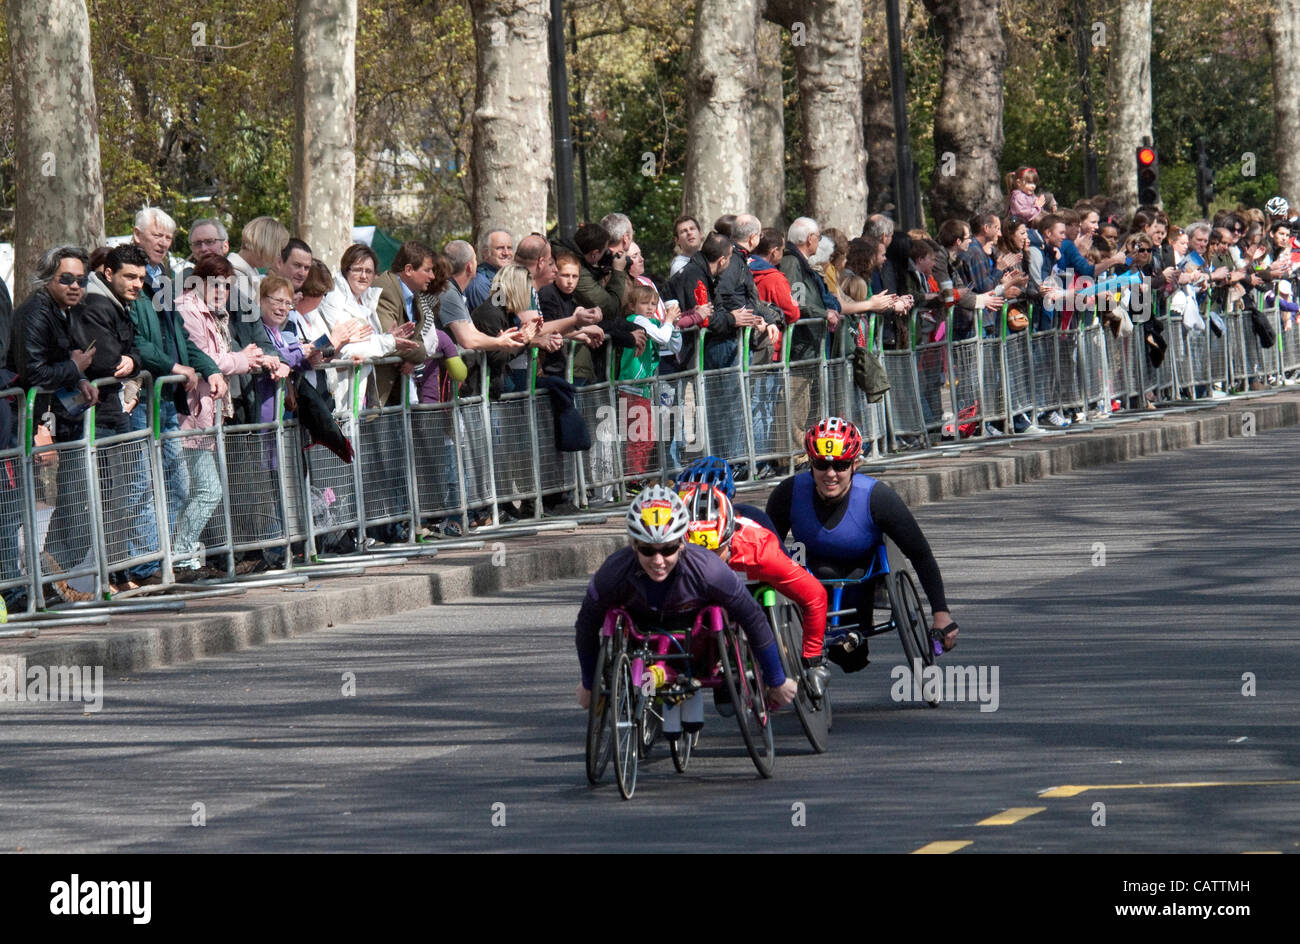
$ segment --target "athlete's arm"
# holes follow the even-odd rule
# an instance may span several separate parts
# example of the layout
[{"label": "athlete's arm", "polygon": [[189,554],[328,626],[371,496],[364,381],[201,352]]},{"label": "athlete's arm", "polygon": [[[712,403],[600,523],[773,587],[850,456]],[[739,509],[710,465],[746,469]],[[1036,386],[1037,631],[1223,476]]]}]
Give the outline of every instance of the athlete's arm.
[{"label": "athlete's arm", "polygon": [[769,497],[766,506],[767,515],[771,518],[777,535],[783,542],[791,529],[791,510],[794,479],[790,477],[782,481],[774,490]]},{"label": "athlete's arm", "polygon": [[732,539],[732,562],[744,566],[746,575],[751,579],[768,583],[797,605],[801,609],[803,632],[803,657],[814,658],[821,655],[826,622],[827,596],[824,586],[808,571],[794,563],[785,553],[780,542],[772,532],[750,525],[742,527]]},{"label": "athlete's arm", "polygon": [[870,511],[872,518],[884,534],[891,538],[912,564],[928,599],[933,613],[948,612],[941,573],[927,540],[911,512],[898,494],[885,483],[877,481],[871,492]]}]

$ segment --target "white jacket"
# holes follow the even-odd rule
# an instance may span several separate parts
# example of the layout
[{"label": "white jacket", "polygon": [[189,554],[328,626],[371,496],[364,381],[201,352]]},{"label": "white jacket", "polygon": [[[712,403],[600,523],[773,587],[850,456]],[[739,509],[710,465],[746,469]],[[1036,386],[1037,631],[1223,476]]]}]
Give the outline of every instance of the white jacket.
[{"label": "white jacket", "polygon": [[[366,340],[347,344],[336,353],[338,358],[359,357],[369,359],[389,356],[395,353],[396,342],[392,335],[381,333],[376,308],[381,291],[377,286],[367,289],[358,300],[342,274],[335,274],[335,289],[327,294],[316,309],[307,316],[315,328],[319,327],[321,331],[312,338],[332,333],[337,326],[351,319],[367,324],[372,328],[372,335]],[[348,412],[351,408],[351,372],[347,370],[331,371],[330,385],[334,395],[336,412]],[[366,384],[373,372],[369,364],[357,372],[358,383]]]}]

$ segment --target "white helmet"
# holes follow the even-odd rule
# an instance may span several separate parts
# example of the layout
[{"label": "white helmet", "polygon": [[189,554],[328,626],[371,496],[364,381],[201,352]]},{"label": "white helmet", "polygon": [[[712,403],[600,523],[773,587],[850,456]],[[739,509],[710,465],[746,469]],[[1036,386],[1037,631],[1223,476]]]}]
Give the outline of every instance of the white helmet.
[{"label": "white helmet", "polygon": [[1265,208],[1266,213],[1270,216],[1286,216],[1289,210],[1289,205],[1286,199],[1280,196],[1276,196],[1267,201]]},{"label": "white helmet", "polygon": [[681,498],[670,488],[660,485],[655,485],[643,490],[631,504],[626,517],[627,532],[632,539],[648,544],[669,544],[681,541],[686,534],[690,523],[689,513]]}]

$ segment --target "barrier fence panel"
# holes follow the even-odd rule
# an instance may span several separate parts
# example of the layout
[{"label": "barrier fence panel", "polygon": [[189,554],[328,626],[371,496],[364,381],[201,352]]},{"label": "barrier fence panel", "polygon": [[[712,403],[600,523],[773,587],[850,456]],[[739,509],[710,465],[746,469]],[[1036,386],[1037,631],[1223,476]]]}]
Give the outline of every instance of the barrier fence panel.
[{"label": "barrier fence panel", "polygon": [[[740,348],[743,338],[721,338],[705,329],[700,335],[699,361],[703,407],[706,420],[706,440],[708,453],[725,459],[734,464],[749,465],[751,452],[748,419],[751,413],[747,387],[743,373],[744,366]],[[720,366],[710,368],[710,362]]]},{"label": "barrier fence panel", "polygon": [[363,520],[364,527],[402,522],[409,523],[411,516],[410,493],[407,477],[408,465],[405,452],[408,441],[404,406],[393,406],[360,411],[357,418],[358,434],[358,447],[354,462],[360,468]]},{"label": "barrier fence panel", "polygon": [[[29,458],[34,468],[49,464],[55,468],[53,495],[42,489],[39,495],[33,490],[29,495],[29,513],[40,550],[37,559],[37,584],[53,583],[59,595],[73,596],[77,593],[90,593],[96,598],[101,597],[104,589],[101,582],[99,518],[90,506],[94,492],[89,479],[93,413],[87,409],[78,420],[57,420],[53,444],[37,446],[28,438]],[[28,390],[27,413],[29,419],[34,415],[39,389]],[[80,586],[69,585],[74,578]]]},{"label": "barrier fence panel", "polygon": [[[756,351],[751,348],[748,368],[745,379],[748,399],[751,407],[750,424],[754,462],[776,462],[788,464],[790,459],[788,428],[789,424],[788,400],[785,395],[787,380],[783,345],[775,347],[765,345]],[[753,329],[745,329],[752,343]]]},{"label": "barrier fence panel", "polygon": [[1279,333],[1279,343],[1281,352],[1282,368],[1287,373],[1300,370],[1300,319],[1295,312],[1290,312],[1280,309],[1280,303],[1275,303],[1280,328]]},{"label": "barrier fence panel", "polygon": [[[115,586],[116,574],[134,566],[161,562],[165,555],[157,536],[160,490],[155,488],[152,429],[123,432],[129,428],[127,417],[121,411],[121,382],[116,379],[100,379],[92,384],[98,389],[101,405],[117,398],[118,420],[98,405],[90,409],[87,424],[92,434],[91,453],[95,458],[96,475],[91,483],[91,506],[98,509],[99,526],[95,529],[98,543],[96,555],[100,565],[100,581],[107,589]],[[140,548],[135,539],[141,526],[153,531],[148,548]]]},{"label": "barrier fence panel", "polygon": [[410,408],[410,433],[413,455],[418,514],[421,520],[463,515],[466,511],[458,458],[457,409],[453,400],[442,403],[413,404]]},{"label": "barrier fence panel", "polygon": [[1007,401],[1006,406],[1007,412],[1013,417],[1034,411],[1034,401],[1032,335],[1028,327],[1018,331],[1006,331],[1002,341],[1002,361]]},{"label": "barrier fence panel", "polygon": [[0,398],[7,408],[6,426],[0,432],[0,511],[0,587],[9,613],[34,612],[39,602],[33,589],[35,546],[29,535],[33,534],[32,519],[28,515],[28,495],[32,493],[32,465],[27,461],[25,443],[28,422],[27,398],[20,388],[11,388],[0,392]]},{"label": "barrier fence panel", "polygon": [[829,383],[825,359],[827,324],[825,320],[802,318],[787,330],[785,339],[787,424],[791,454],[798,455],[804,451],[804,434],[821,416],[826,415]]}]

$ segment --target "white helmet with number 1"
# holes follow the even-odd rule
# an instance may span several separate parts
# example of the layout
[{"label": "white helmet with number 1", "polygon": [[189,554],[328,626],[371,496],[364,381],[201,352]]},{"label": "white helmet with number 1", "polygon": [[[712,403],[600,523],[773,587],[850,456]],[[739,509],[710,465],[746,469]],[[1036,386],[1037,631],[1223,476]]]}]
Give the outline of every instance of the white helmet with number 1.
[{"label": "white helmet with number 1", "polygon": [[690,517],[685,505],[677,493],[670,488],[660,485],[656,485],[643,490],[632,503],[627,513],[626,522],[628,534],[634,540],[649,544],[663,545],[681,541],[686,534],[690,523]]}]

